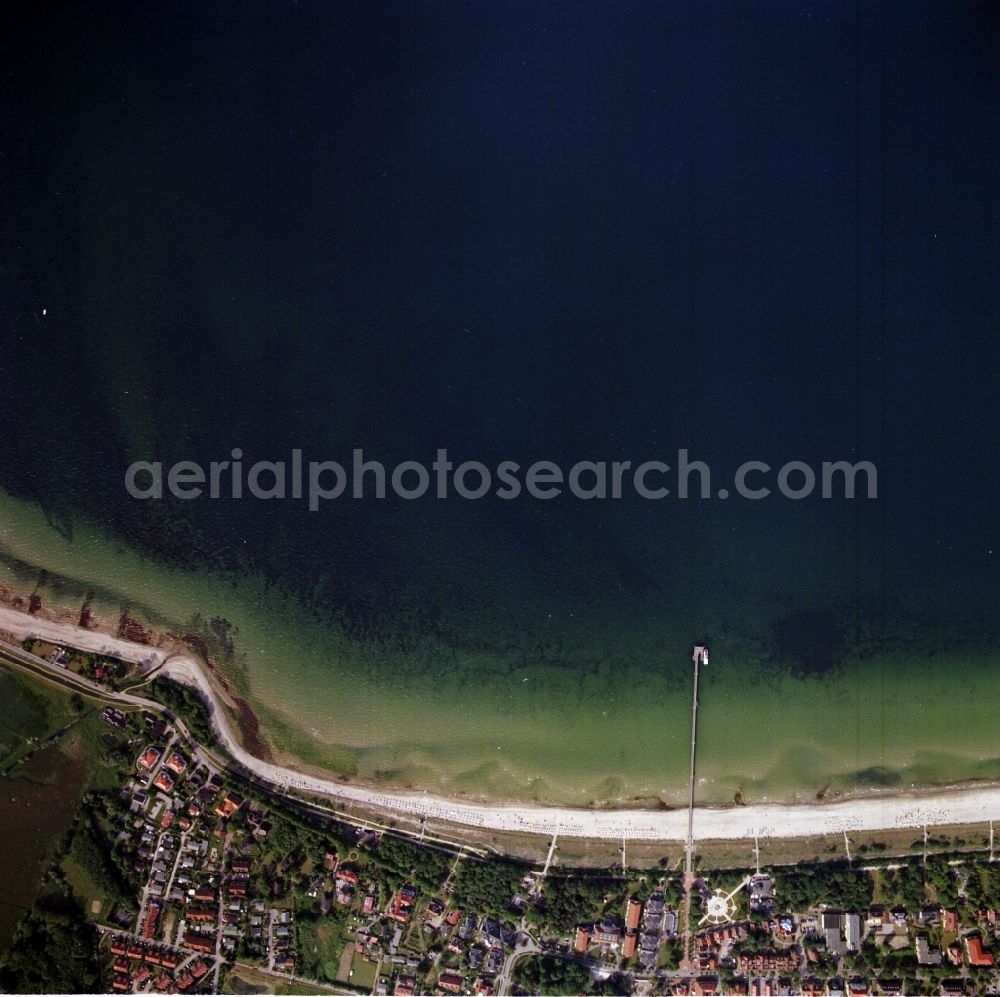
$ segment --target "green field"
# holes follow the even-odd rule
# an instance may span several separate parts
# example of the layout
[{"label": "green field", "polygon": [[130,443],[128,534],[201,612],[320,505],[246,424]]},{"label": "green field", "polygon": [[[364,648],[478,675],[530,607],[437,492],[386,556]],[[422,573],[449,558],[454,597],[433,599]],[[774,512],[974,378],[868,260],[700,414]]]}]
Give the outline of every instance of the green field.
[{"label": "green field", "polygon": [[[106,789],[119,784],[125,755],[112,752],[100,739],[109,730],[92,704],[50,685],[6,668],[0,668],[0,694],[4,707],[0,730],[0,777],[3,781],[0,797],[0,826],[4,833],[4,847],[0,854],[0,953],[8,946],[18,922],[39,894],[43,876],[58,845],[72,825],[84,794],[91,789]],[[87,872],[67,857],[60,867],[80,907],[88,917],[106,916],[107,904]],[[93,909],[94,900],[101,904],[100,913]]]},{"label": "green field", "polygon": [[265,973],[259,972],[249,967],[238,966],[225,977],[221,992],[242,995],[261,995],[265,994],[284,995],[300,995],[334,993],[343,992],[332,988],[326,988],[319,985],[303,984],[292,981],[286,981]]},{"label": "green field", "polygon": [[355,952],[351,964],[351,970],[350,983],[353,987],[370,990],[374,987],[377,974],[377,964],[364,958],[359,954]]},{"label": "green field", "polygon": [[0,720],[0,773],[4,773],[38,746],[79,716],[79,701],[49,685],[34,681],[7,669],[0,669],[0,701],[4,706]]},{"label": "green field", "polygon": [[90,873],[77,861],[72,856],[68,855],[60,862],[60,867],[74,895],[80,903],[85,917],[89,920],[100,921],[107,917],[109,906],[100,889],[95,883]]},{"label": "green field", "polygon": [[337,980],[341,955],[346,941],[339,923],[318,921],[312,923],[299,920],[299,934],[302,951],[307,965],[314,962],[316,969],[315,974],[317,979],[333,982]]}]

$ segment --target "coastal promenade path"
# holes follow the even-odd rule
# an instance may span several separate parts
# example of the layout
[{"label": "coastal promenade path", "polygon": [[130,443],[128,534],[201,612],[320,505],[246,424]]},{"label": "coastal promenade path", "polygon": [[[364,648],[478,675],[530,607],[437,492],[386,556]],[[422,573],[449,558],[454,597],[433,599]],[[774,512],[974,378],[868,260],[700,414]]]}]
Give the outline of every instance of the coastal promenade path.
[{"label": "coastal promenade path", "polygon": [[[686,842],[688,814],[685,810],[595,810],[527,804],[492,805],[451,800],[424,793],[393,792],[344,783],[262,761],[248,752],[238,739],[202,664],[184,653],[152,648],[65,623],[41,618],[0,605],[0,629],[22,639],[31,637],[136,663],[199,689],[209,703],[217,738],[230,755],[256,777],[279,791],[308,793],[397,813],[489,830],[528,832],[565,837]],[[1000,819],[1000,786],[984,786],[864,797],[830,802],[785,805],[765,803],[736,807],[696,807],[693,832],[701,840],[803,837],[857,831],[979,823]],[[150,701],[128,693],[117,694],[82,680],[84,690],[106,700],[146,706]],[[52,665],[53,672],[66,676],[65,670]]]}]

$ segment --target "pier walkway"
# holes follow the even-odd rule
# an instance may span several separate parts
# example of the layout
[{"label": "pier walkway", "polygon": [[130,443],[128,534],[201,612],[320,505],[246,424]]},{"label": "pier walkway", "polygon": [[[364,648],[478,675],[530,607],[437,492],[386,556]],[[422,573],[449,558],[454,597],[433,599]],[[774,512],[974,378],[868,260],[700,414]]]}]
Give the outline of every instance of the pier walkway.
[{"label": "pier walkway", "polygon": [[684,896],[681,915],[683,927],[684,953],[682,968],[691,967],[691,895],[695,879],[693,867],[694,855],[694,821],[696,782],[696,759],[697,717],[699,701],[699,666],[708,664],[709,648],[703,644],[697,644],[693,646],[692,659],[694,664],[691,732],[689,788],[687,831],[685,846],[685,866],[683,882]]}]

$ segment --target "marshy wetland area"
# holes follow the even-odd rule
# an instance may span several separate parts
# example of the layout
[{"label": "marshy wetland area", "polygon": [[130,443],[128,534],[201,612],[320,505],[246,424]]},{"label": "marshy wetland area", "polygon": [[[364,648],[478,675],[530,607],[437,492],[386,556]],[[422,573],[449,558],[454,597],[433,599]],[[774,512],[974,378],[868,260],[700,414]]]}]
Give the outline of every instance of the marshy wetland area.
[{"label": "marshy wetland area", "polygon": [[95,704],[42,681],[0,665],[0,701],[4,704],[0,723],[0,823],[4,836],[4,847],[0,853],[0,881],[3,885],[0,907],[0,950],[7,947],[21,918],[39,904],[80,921],[108,918],[106,887],[99,882],[100,869],[80,859],[83,851],[70,845],[84,820],[80,806],[88,792],[110,789],[128,759],[124,743],[100,720]]}]

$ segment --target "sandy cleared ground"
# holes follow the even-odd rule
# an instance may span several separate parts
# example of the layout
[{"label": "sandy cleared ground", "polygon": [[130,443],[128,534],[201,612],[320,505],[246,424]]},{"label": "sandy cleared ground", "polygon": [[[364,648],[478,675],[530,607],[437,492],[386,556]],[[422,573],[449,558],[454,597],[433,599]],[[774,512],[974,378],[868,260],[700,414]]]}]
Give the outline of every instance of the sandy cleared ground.
[{"label": "sandy cleared ground", "polygon": [[[494,806],[453,801],[425,794],[380,791],[308,775],[265,762],[248,753],[238,742],[201,664],[189,656],[155,649],[63,623],[40,618],[0,605],[0,628],[23,639],[31,637],[160,668],[159,673],[199,688],[212,704],[218,735],[232,756],[261,778],[278,787],[324,795],[340,801],[352,801],[388,811],[428,817],[484,829],[533,832],[571,837],[684,841],[687,831],[687,810],[665,811],[633,810],[599,811],[525,804]],[[786,838],[855,831],[978,823],[1000,818],[1000,787],[989,786],[874,796],[805,805],[758,804],[741,807],[696,809],[694,833],[696,839]]]}]

